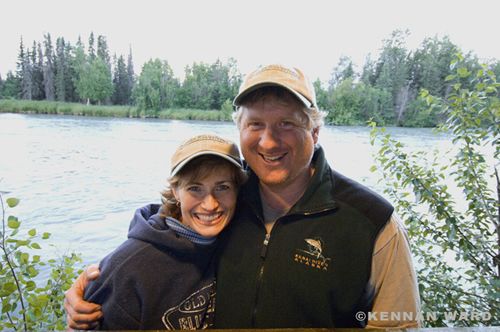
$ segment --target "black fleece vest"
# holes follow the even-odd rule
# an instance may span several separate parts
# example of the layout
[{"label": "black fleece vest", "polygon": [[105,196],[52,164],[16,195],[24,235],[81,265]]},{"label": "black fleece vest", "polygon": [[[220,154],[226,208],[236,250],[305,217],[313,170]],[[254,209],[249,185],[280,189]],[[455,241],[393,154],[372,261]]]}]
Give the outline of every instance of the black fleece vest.
[{"label": "black fleece vest", "polygon": [[365,327],[366,321],[357,321],[356,313],[360,311],[367,312],[372,308],[373,295],[367,281],[370,277],[373,249],[376,237],[393,212],[392,206],[380,196],[363,186],[331,170],[325,159],[323,151],[320,147],[314,154],[315,173],[304,195],[288,214],[278,219],[265,245],[266,233],[262,220],[262,211],[257,178],[253,174],[241,192],[237,215],[221,237],[217,278],[216,328],[267,328],[334,327]]}]

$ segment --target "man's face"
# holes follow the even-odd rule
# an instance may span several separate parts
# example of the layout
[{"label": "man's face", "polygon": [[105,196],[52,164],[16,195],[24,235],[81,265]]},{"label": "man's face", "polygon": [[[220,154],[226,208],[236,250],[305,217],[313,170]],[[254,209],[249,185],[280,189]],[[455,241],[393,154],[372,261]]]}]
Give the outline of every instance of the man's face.
[{"label": "man's face", "polygon": [[240,126],[240,143],[243,156],[251,168],[259,178],[261,183],[274,188],[289,189],[305,186],[310,176],[310,165],[314,149],[314,145],[318,139],[318,129],[307,129],[305,116],[300,109],[301,105],[294,100],[282,101],[273,96],[269,96],[248,106],[244,106]]}]

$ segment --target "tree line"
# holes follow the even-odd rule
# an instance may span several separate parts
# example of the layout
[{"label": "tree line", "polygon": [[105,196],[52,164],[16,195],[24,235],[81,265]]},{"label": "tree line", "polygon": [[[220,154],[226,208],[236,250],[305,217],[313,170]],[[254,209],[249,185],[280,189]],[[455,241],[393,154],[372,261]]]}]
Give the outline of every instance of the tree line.
[{"label": "tree line", "polygon": [[[135,105],[143,116],[154,117],[163,109],[229,110],[242,78],[235,59],[224,62],[217,60],[213,64],[195,63],[185,68],[185,76],[182,81],[174,75],[172,68],[166,60],[152,59],[143,64],[139,75],[135,74],[131,48],[127,57],[120,55],[111,57],[106,38],[101,35],[96,37],[91,33],[85,46],[80,37],[74,46],[62,37],[57,37],[54,48],[51,35],[47,32],[42,43],[34,41],[31,48],[26,47],[21,37],[16,71],[7,73],[5,80],[0,77],[0,98],[8,99],[41,100],[88,103],[106,105]],[[423,88],[436,96],[446,98],[453,87],[449,79],[454,69],[450,64],[455,55],[463,52],[447,38],[426,38],[416,50],[409,50],[404,43],[410,32],[397,30],[389,38],[383,41],[378,59],[366,58],[361,71],[356,68],[350,57],[344,55],[333,69],[329,81],[325,84],[318,79],[314,82],[320,108],[328,113],[326,120],[329,124],[348,125],[364,124],[371,119],[382,125],[413,126],[435,126],[444,121],[436,110],[428,107],[418,94]],[[473,71],[482,68],[479,59],[470,52],[463,57],[468,70]],[[487,65],[487,69],[500,76],[500,62],[494,58]]]}]

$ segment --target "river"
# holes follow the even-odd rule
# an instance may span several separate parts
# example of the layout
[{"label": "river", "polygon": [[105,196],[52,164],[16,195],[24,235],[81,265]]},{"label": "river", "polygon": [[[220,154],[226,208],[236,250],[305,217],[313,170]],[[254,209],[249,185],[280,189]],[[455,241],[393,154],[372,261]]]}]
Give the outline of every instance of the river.
[{"label": "river", "polygon": [[[53,236],[42,244],[46,255],[57,256],[70,251],[81,252],[84,264],[96,262],[125,239],[129,222],[135,209],[147,203],[160,201],[160,191],[164,189],[169,167],[170,157],[179,143],[194,135],[202,133],[214,133],[238,141],[238,133],[234,123],[135,119],[97,118],[62,116],[11,114],[0,114],[0,140],[2,148],[0,158],[0,191],[11,192],[5,196],[14,196],[20,198],[20,205],[11,212],[22,221],[25,230],[36,227],[39,232],[50,232]],[[369,127],[338,127],[326,126],[320,130],[320,143],[325,149],[330,164],[340,172],[378,190],[376,176],[368,170],[373,164],[372,154],[376,151],[369,143]],[[445,148],[450,146],[450,139],[444,135],[435,135],[431,129],[389,128],[391,134],[413,149]]]}]

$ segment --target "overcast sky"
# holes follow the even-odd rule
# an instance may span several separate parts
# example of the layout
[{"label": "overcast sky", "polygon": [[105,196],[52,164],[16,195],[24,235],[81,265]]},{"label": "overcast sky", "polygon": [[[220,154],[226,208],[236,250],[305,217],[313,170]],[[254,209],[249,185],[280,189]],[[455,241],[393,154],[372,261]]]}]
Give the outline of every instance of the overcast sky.
[{"label": "overcast sky", "polygon": [[500,29],[499,24],[500,0],[342,0],[250,0],[243,1],[233,0],[144,0],[140,1],[114,0],[1,0],[0,5],[0,73],[4,79],[7,70],[15,70],[20,38],[23,37],[26,46],[31,47],[33,40],[42,42],[44,33],[49,32],[53,38],[62,37],[74,44],[80,34],[86,46],[90,32],[106,36],[111,53],[127,55],[132,46],[135,70],[138,75],[143,63],[152,57],[167,60],[178,77],[182,77],[185,66],[197,62],[213,63],[218,57],[225,62],[230,56],[236,59],[240,70],[245,73],[264,63],[278,62],[302,67],[312,80],[319,78],[327,82],[341,55],[350,56],[360,67],[369,53],[376,58],[384,40],[396,29],[409,29],[411,33],[407,44],[409,49],[416,49],[426,37],[447,36],[465,51],[472,51],[483,59],[500,59]]}]

